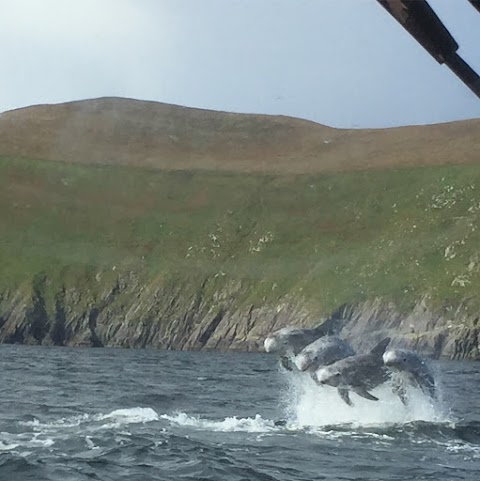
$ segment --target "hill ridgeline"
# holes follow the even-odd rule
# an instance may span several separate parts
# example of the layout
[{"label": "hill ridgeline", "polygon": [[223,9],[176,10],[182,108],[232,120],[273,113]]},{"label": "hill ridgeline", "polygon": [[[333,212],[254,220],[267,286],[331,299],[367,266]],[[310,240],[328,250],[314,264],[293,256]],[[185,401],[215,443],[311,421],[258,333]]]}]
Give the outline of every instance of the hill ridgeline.
[{"label": "hill ridgeline", "polygon": [[457,358],[479,357],[480,279],[480,119],[429,126],[360,130],[334,129],[311,122],[286,117],[216,112],[127,99],[108,98],[32,107],[0,113],[0,342],[69,345],[258,350],[267,333],[290,323],[306,327],[327,321],[360,349],[389,334],[395,344],[417,348],[430,355]]}]

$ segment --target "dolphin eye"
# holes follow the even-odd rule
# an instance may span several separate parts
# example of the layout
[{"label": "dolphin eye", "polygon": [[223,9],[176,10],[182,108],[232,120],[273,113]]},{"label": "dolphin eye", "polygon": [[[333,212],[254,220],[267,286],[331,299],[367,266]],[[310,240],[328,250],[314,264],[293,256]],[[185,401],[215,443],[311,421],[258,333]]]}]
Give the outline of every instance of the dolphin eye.
[{"label": "dolphin eye", "polygon": [[340,375],[340,374],[338,371],[336,374],[335,372],[335,377],[339,377]]},{"label": "dolphin eye", "polygon": [[407,362],[407,358],[403,358],[403,361],[406,362]]}]

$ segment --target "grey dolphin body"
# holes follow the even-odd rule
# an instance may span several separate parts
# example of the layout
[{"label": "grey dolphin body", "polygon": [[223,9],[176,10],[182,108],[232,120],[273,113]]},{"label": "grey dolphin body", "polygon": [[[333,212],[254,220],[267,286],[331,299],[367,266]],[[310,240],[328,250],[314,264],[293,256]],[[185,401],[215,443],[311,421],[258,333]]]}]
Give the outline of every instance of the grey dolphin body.
[{"label": "grey dolphin body", "polygon": [[293,327],[285,327],[273,333],[266,338],[264,342],[265,351],[271,353],[275,353],[279,355],[281,360],[281,364],[288,370],[292,370],[292,359],[306,346],[326,334],[325,330],[321,327],[310,329],[305,329]]},{"label": "grey dolphin body", "polygon": [[384,353],[383,358],[384,365],[393,372],[400,374],[399,383],[395,384],[395,389],[404,404],[408,403],[405,384],[409,384],[422,389],[422,391],[433,399],[436,399],[436,389],[434,376],[427,362],[414,351],[403,349],[389,349]]},{"label": "grey dolphin body", "polygon": [[[355,355],[355,352],[349,343],[336,336],[325,336],[316,340],[308,345],[295,357],[294,362],[298,370],[305,371],[314,372],[321,366],[326,366],[347,357]],[[314,380],[317,379],[313,376]]]},{"label": "grey dolphin body", "polygon": [[378,398],[370,394],[369,390],[373,389],[384,382],[388,379],[388,371],[384,365],[382,357],[387,346],[391,338],[385,338],[367,354],[351,356],[319,369],[314,374],[318,383],[337,387],[339,394],[348,405],[352,406],[353,404],[349,396],[350,389],[355,392],[360,396],[373,401],[378,401]]}]

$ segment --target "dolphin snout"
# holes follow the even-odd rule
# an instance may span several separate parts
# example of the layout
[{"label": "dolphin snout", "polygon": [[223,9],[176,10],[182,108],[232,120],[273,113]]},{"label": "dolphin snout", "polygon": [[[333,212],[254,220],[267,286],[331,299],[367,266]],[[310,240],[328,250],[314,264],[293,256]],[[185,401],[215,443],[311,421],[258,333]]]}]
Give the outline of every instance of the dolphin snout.
[{"label": "dolphin snout", "polygon": [[267,337],[264,342],[264,346],[265,350],[267,353],[274,352],[278,350],[278,343],[276,339],[271,337]]},{"label": "dolphin snout", "polygon": [[386,351],[383,356],[383,363],[387,366],[395,366],[398,362],[397,356],[396,355],[394,351]]},{"label": "dolphin snout", "polygon": [[325,385],[327,382],[329,378],[329,373],[322,369],[319,369],[315,374],[316,379],[320,384]]},{"label": "dolphin snout", "polygon": [[319,386],[323,386],[325,385],[324,382],[322,382],[320,381],[316,372],[315,372],[311,374],[311,377],[315,383]]},{"label": "dolphin snout", "polygon": [[307,370],[311,363],[311,362],[309,358],[310,357],[300,354],[295,357],[294,362],[298,370],[303,372],[303,371]]}]

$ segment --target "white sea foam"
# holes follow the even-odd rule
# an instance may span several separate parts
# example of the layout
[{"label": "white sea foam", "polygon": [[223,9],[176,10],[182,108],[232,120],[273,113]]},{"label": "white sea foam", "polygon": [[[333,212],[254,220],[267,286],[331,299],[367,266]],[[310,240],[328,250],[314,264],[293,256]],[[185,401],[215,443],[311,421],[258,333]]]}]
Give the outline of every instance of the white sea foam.
[{"label": "white sea foam", "polygon": [[119,427],[123,425],[145,423],[159,420],[158,414],[151,408],[134,407],[127,409],[118,409],[106,414],[84,414],[62,418],[55,420],[43,422],[37,419],[30,421],[22,422],[18,423],[23,426],[30,427],[35,431],[40,432],[53,432],[65,430],[69,430],[86,425],[98,426],[98,422],[110,421],[109,423],[100,425],[100,428],[106,428]]},{"label": "white sea foam", "polygon": [[13,450],[19,446],[21,444],[15,443],[6,443],[2,441],[0,441],[0,452]]},{"label": "white sea foam", "polygon": [[103,421],[104,420],[111,420],[118,425],[129,424],[146,423],[148,422],[157,421],[159,418],[158,414],[151,408],[147,408],[135,407],[136,408],[125,409],[121,409],[115,410],[107,414],[95,416],[95,420]]},{"label": "white sea foam", "polygon": [[[235,416],[216,421],[205,419],[184,413],[164,414],[159,417],[175,425],[203,430],[226,432],[246,432],[259,433],[304,430],[304,429],[330,437],[341,437],[347,434],[343,431],[331,430],[333,426],[348,426],[354,429],[360,427],[373,427],[403,424],[419,421],[441,423],[449,421],[441,404],[434,402],[417,389],[409,390],[409,402],[407,406],[403,405],[398,396],[393,393],[390,385],[386,384],[372,391],[379,401],[370,401],[351,393],[354,406],[348,406],[340,397],[334,388],[317,386],[308,375],[295,373],[285,373],[286,382],[283,403],[285,407],[284,422],[276,426],[274,421],[262,418],[258,413],[255,417],[240,418]],[[387,442],[394,438],[383,434],[361,432],[354,435],[376,437],[379,442]],[[348,435],[355,433],[349,429]]]},{"label": "white sea foam", "polygon": [[474,459],[480,459],[480,446],[467,443],[460,443],[449,443],[445,444],[447,451],[454,453],[464,454],[469,456]]},{"label": "white sea foam", "polygon": [[379,398],[379,401],[369,401],[351,392],[351,400],[355,403],[353,407],[347,405],[339,396],[337,390],[328,386],[322,387],[316,385],[308,375],[298,375],[298,373],[287,373],[287,386],[285,394],[286,416],[288,420],[300,426],[310,426],[317,427],[347,424],[355,426],[371,426],[389,424],[402,424],[415,421],[438,422],[448,421],[440,403],[435,403],[420,391],[413,389],[409,391],[409,402],[407,406],[403,405],[398,397],[392,393],[391,387],[387,384],[379,387],[372,391],[372,394]]},{"label": "white sea foam", "polygon": [[118,409],[105,414],[84,414],[46,421],[36,420],[18,422],[19,425],[28,428],[26,432],[13,434],[5,432],[0,433],[0,452],[13,451],[20,447],[33,448],[49,448],[60,440],[65,440],[71,437],[84,436],[85,442],[89,449],[99,449],[93,442],[90,434],[112,429],[116,430],[130,424],[148,423],[159,419],[158,414],[151,408],[136,407],[127,409]]},{"label": "white sea foam", "polygon": [[18,448],[48,448],[54,445],[55,441],[50,437],[43,437],[41,433],[19,433],[14,434],[3,432],[0,435],[0,452],[12,451],[16,452]]},{"label": "white sea foam", "polygon": [[187,415],[186,413],[176,413],[171,415],[164,414],[159,417],[166,420],[173,424],[185,427],[191,427],[203,430],[225,432],[240,432],[261,433],[274,431],[279,428],[276,428],[273,421],[267,419],[263,419],[259,414],[252,418],[248,417],[246,418],[228,417],[221,421],[215,421]]},{"label": "white sea foam", "polygon": [[55,441],[51,438],[42,439],[38,436],[34,436],[34,438],[29,441],[26,445],[26,446],[31,447],[50,447],[54,445]]},{"label": "white sea foam", "polygon": [[31,421],[19,422],[20,426],[32,427],[34,430],[39,431],[48,430],[48,431],[61,429],[66,428],[71,428],[80,426],[83,423],[87,422],[91,420],[91,415],[86,414],[62,418],[46,422],[42,422],[37,419]]},{"label": "white sea foam", "polygon": [[95,445],[95,444],[89,435],[85,437],[85,442],[88,448],[93,450],[95,449],[99,449],[99,447]]}]

